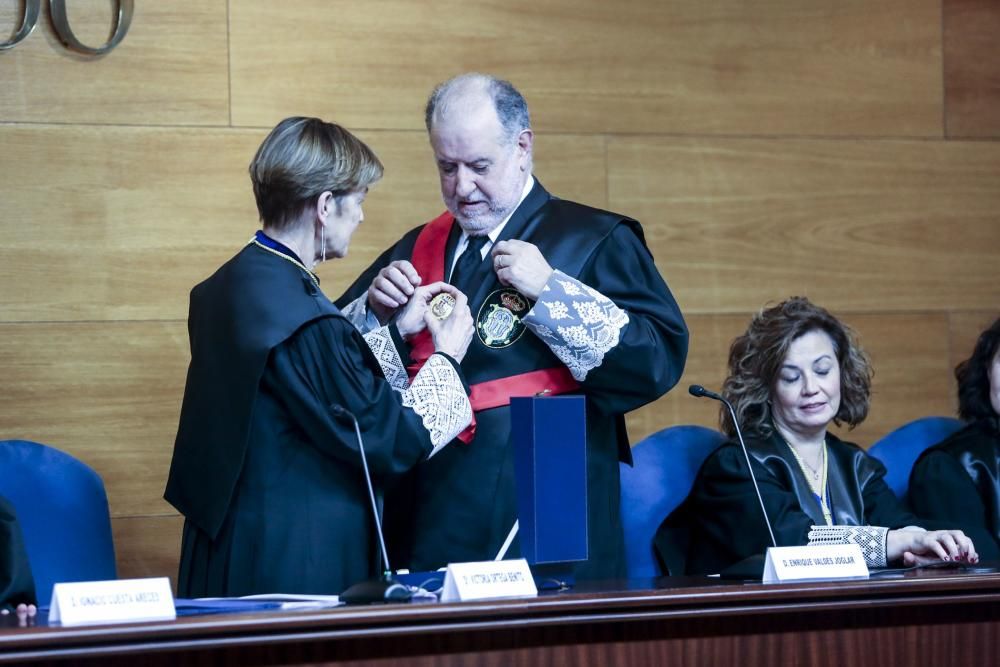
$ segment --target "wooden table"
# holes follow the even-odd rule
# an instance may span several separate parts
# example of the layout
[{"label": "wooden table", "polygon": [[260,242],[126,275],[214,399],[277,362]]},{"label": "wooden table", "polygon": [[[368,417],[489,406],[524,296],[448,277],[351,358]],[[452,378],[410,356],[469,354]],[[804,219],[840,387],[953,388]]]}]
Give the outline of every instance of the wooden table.
[{"label": "wooden table", "polygon": [[480,603],[346,607],[318,612],[274,613],[189,617],[167,622],[81,628],[0,627],[0,662],[45,662],[90,665],[282,665],[286,664],[389,665],[642,665],[878,665],[971,665],[1000,663],[1000,574],[964,574],[946,571],[922,571],[892,579],[783,585],[739,584],[704,578],[666,578],[655,581],[581,585],[570,592],[543,595],[537,599]]}]

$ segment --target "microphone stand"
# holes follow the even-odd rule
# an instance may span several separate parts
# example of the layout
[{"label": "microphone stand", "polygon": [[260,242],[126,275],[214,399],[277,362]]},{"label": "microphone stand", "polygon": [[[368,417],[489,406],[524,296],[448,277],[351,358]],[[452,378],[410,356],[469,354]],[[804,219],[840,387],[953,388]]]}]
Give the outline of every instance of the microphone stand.
[{"label": "microphone stand", "polygon": [[353,423],[377,534],[384,568],[380,577],[360,582],[351,586],[340,594],[339,599],[348,604],[366,604],[375,602],[406,601],[410,600],[412,595],[408,587],[392,578],[393,574],[389,560],[379,513],[358,421],[353,413],[338,405],[333,405],[332,410],[336,418],[347,417]]},{"label": "microphone stand", "polygon": [[709,398],[722,402],[728,409],[745,458],[750,476],[770,538],[772,546],[777,547],[772,526],[763,502],[762,497],[750,460],[747,448],[733,407],[729,401],[721,395],[708,390],[700,385],[690,385],[689,392],[692,396]]}]

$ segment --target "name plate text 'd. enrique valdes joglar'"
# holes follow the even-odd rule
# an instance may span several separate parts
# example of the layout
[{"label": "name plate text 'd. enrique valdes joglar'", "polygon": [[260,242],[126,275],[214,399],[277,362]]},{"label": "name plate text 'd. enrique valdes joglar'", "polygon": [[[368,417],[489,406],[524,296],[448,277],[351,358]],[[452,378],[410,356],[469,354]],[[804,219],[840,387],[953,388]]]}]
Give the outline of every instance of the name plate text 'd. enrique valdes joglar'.
[{"label": "name plate text 'd. enrique valdes joglar'", "polygon": [[527,298],[512,288],[504,288],[492,292],[483,303],[476,318],[476,331],[481,342],[489,348],[503,348],[512,345],[525,332],[525,326],[521,319],[530,311],[530,303]]}]

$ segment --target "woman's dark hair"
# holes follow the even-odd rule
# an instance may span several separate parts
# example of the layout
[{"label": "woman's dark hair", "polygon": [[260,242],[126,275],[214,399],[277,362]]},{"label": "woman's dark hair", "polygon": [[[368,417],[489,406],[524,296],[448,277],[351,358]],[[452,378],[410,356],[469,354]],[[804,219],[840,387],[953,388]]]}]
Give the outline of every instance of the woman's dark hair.
[{"label": "woman's dark hair", "polygon": [[[870,360],[858,344],[855,333],[826,310],[812,303],[806,297],[792,297],[771,308],[763,309],[753,317],[745,333],[735,339],[731,345],[729,357],[729,373],[723,385],[723,395],[731,402],[742,430],[767,436],[772,432],[771,395],[789,348],[793,341],[812,331],[821,331],[830,336],[838,360],[841,380],[841,402],[834,420],[836,424],[846,423],[852,428],[864,420],[869,410],[872,369]],[[727,409],[722,405],[720,420],[722,431],[735,437],[735,429]]]},{"label": "woman's dark hair", "polygon": [[963,420],[972,421],[999,417],[990,402],[990,379],[987,373],[1000,345],[1000,317],[991,326],[980,334],[971,356],[956,367],[955,374],[958,384],[959,415]]}]

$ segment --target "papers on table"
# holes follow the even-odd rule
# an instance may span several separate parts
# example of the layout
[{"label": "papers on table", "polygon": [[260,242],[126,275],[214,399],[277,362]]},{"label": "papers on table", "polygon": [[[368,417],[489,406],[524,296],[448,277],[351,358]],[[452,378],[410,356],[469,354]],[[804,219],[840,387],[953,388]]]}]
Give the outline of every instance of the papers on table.
[{"label": "papers on table", "polygon": [[257,611],[304,611],[333,608],[343,604],[336,595],[277,594],[261,594],[230,598],[175,599],[175,604],[178,616],[200,615]]}]

